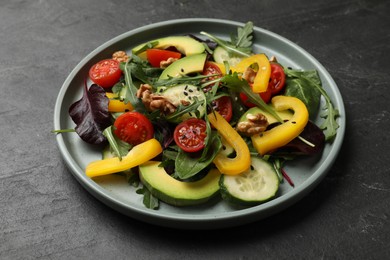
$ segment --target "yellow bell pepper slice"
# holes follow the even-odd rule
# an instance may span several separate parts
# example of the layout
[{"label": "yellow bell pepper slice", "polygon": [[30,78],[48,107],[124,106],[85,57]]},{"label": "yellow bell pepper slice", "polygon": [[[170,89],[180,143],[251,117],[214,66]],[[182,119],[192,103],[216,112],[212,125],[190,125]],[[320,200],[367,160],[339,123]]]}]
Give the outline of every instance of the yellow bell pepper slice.
[{"label": "yellow bell pepper slice", "polygon": [[107,92],[106,95],[109,99],[108,110],[110,112],[124,112],[133,110],[133,107],[129,101],[126,105],[122,100],[116,99],[117,97],[118,96],[113,93],[111,93]]},{"label": "yellow bell pepper slice", "polygon": [[86,175],[92,178],[93,177],[111,174],[127,170],[142,164],[152,159],[162,152],[162,148],[160,144],[156,139],[153,138],[140,144],[133,147],[126,156],[122,157],[122,161],[117,157],[102,160],[94,161],[87,165],[86,170]]},{"label": "yellow bell pepper slice", "polygon": [[269,61],[265,54],[256,54],[242,60],[234,67],[232,69],[233,72],[244,73],[247,69],[249,67],[254,64],[257,64],[258,68],[258,70],[253,83],[252,88],[253,92],[255,93],[259,93],[264,92],[267,90],[271,73],[271,66]]},{"label": "yellow bell pepper slice", "polygon": [[294,111],[294,113],[290,120],[279,125],[273,128],[258,135],[255,135],[251,137],[253,145],[259,154],[263,155],[287,144],[299,135],[303,130],[307,123],[309,119],[308,111],[304,103],[300,100],[298,98],[286,96],[276,96],[271,99],[272,104],[277,111],[281,111],[285,110],[290,109]]},{"label": "yellow bell pepper slice", "polygon": [[228,158],[227,155],[221,152],[214,158],[213,162],[221,173],[229,175],[236,175],[241,173],[247,170],[250,166],[251,161],[250,156],[249,148],[245,142],[242,138],[228,122],[216,111],[208,115],[209,122],[217,129],[219,133],[234,149],[236,153],[236,158]]}]

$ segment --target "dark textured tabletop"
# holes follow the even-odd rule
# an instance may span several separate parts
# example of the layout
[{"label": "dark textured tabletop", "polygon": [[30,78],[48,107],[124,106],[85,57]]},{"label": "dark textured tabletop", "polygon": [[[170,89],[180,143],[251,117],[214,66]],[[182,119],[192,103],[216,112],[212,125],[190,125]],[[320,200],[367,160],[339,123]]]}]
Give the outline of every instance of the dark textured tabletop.
[{"label": "dark textured tabletop", "polygon": [[[2,0],[0,4],[0,144],[0,259],[219,259],[390,259],[390,164],[389,155],[390,143],[388,135],[390,124],[390,2],[385,0],[269,1],[198,1],[182,0],[160,1],[94,1]],[[291,207],[271,217],[242,226],[220,230],[202,231],[178,230],[151,225],[120,214],[93,197],[79,184],[65,165],[53,134],[53,112],[56,98],[65,79],[82,58],[109,39],[141,26],[170,19],[198,17],[226,19],[240,22],[253,21],[255,25],[284,36],[311,53],[332,75],[344,99],[347,122],[344,142],[337,160],[325,178],[313,191]]]}]

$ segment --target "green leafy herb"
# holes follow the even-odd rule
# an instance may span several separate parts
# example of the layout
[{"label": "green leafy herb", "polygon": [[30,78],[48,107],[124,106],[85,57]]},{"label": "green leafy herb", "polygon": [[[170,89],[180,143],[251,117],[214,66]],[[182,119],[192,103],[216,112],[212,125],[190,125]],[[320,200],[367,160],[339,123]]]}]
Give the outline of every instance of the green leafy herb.
[{"label": "green leafy herb", "polygon": [[237,35],[231,35],[231,42],[238,50],[238,48],[242,48],[246,53],[251,54],[251,50],[253,35],[253,23],[251,22],[247,22],[243,28],[239,27],[237,29]]},{"label": "green leafy herb", "polygon": [[306,106],[308,110],[310,117],[314,118],[316,113],[317,113],[320,101],[321,94],[319,90],[315,87],[313,87],[313,84],[321,84],[319,78],[317,71],[313,70],[304,71],[292,70],[286,70],[286,83],[285,96],[291,96],[296,97],[302,101]]},{"label": "green leafy herb", "polygon": [[132,53],[136,55],[137,55],[147,50],[148,49],[154,48],[157,44],[158,46],[158,41],[152,41],[148,42],[135,52]]},{"label": "green leafy herb", "polygon": [[253,22],[247,22],[243,28],[238,27],[237,31],[237,35],[231,35],[231,42],[223,40],[212,35],[206,32],[201,31],[201,34],[208,37],[214,41],[220,46],[225,49],[228,53],[234,56],[235,55],[247,57],[251,55],[252,51],[253,27]]},{"label": "green leafy herb", "polygon": [[165,117],[167,120],[172,121],[178,120],[184,115],[188,113],[192,113],[198,117],[199,119],[199,112],[198,107],[202,105],[205,102],[199,100],[195,97],[192,99],[195,101],[188,105],[186,105],[180,104],[176,109],[176,111],[170,114]]},{"label": "green leafy herb", "polygon": [[135,86],[133,82],[131,73],[132,65],[127,61],[123,68],[123,72],[125,77],[125,82],[127,84],[123,86],[128,89],[127,90],[124,98],[125,102],[125,103],[130,102],[136,111],[146,113],[146,110],[143,104],[137,96],[136,94],[138,90],[136,86]]},{"label": "green leafy herb", "polygon": [[134,77],[143,83],[153,85],[160,75],[163,69],[159,68],[151,67],[147,60],[144,60],[135,55],[133,55],[130,62],[128,64],[131,68],[131,72],[133,76]]},{"label": "green leafy herb", "polygon": [[142,194],[143,196],[143,203],[145,206],[146,207],[150,209],[158,209],[159,205],[159,200],[145,187],[143,187],[136,190],[137,195],[138,194]]},{"label": "green leafy herb", "polygon": [[191,177],[197,174],[209,166],[222,147],[222,142],[219,136],[216,131],[211,131],[210,137],[207,147],[203,148],[207,150],[207,154],[200,157],[195,157],[185,152],[180,149],[176,158],[175,163],[175,174],[178,178],[183,180]]},{"label": "green leafy herb", "polygon": [[74,129],[60,129],[58,130],[52,130],[51,133],[58,133],[56,134],[61,133],[76,132],[76,130]]},{"label": "green leafy herb", "polygon": [[132,147],[131,145],[121,140],[114,135],[112,129],[112,125],[108,127],[103,131],[103,134],[107,139],[113,152],[116,154],[120,161],[121,161],[123,156],[127,155],[129,151]]},{"label": "green leafy herb", "polygon": [[230,89],[229,90],[229,95],[234,102],[232,107],[233,111],[232,120],[231,118],[230,124],[234,126],[239,120],[246,110],[246,107],[240,102],[239,93],[240,92],[236,92]]},{"label": "green leafy herb", "polygon": [[242,92],[247,96],[249,100],[260,108],[269,113],[279,121],[282,122],[282,120],[280,117],[271,106],[269,106],[262,100],[258,94],[254,93],[246,80],[242,79],[239,78],[237,73],[235,72],[232,74],[228,74],[224,76],[221,80],[222,84],[233,91],[238,92]]},{"label": "green leafy herb", "polygon": [[128,170],[123,173],[126,175],[126,179],[129,184],[130,185],[134,187],[138,187],[140,182],[139,175],[140,174],[138,174],[131,169]]},{"label": "green leafy herb", "polygon": [[169,86],[173,86],[181,84],[186,84],[198,86],[202,81],[202,80],[211,76],[207,75],[202,75],[190,76],[184,75],[180,77],[170,77],[170,75],[168,79],[159,79],[159,80],[155,82],[155,85],[160,87],[164,86],[169,87]]},{"label": "green leafy herb", "polygon": [[206,137],[204,143],[205,141],[205,146],[202,152],[202,154],[199,160],[201,162],[206,161],[208,156],[208,151],[211,146],[212,145],[208,145],[213,142],[212,137],[213,139],[215,135],[212,135],[211,130],[212,132],[211,127],[207,116],[204,118],[206,122]]},{"label": "green leafy herb", "polygon": [[[294,92],[300,92],[296,91],[289,90],[289,88],[298,88],[304,90],[305,96],[309,97],[311,95],[310,92],[317,92],[316,97],[312,97],[302,100],[306,105],[306,102],[313,103],[315,104],[308,104],[308,109],[314,109],[314,107],[318,108],[319,101],[321,94],[325,100],[325,104],[320,115],[324,120],[320,126],[324,133],[326,141],[332,141],[335,137],[337,133],[339,126],[336,120],[339,115],[338,109],[334,107],[329,96],[326,91],[322,88],[320,79],[317,72],[309,71],[303,72],[305,71],[289,70],[285,70],[287,77],[292,78],[286,80],[287,84],[286,91],[286,95],[295,95]],[[293,79],[295,83],[299,82],[297,85],[291,84]],[[297,96],[299,98],[303,97]]]}]

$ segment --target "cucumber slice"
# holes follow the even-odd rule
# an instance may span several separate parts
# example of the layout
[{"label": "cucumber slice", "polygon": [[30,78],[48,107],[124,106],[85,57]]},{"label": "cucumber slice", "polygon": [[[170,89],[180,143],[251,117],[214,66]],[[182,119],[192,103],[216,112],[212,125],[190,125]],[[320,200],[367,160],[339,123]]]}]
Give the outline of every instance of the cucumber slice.
[{"label": "cucumber slice", "polygon": [[233,204],[245,206],[251,206],[263,203],[273,198],[276,194],[279,188],[279,180],[272,166],[266,161],[257,157],[252,157],[251,168],[245,172],[239,175],[222,175],[219,182],[222,198]]},{"label": "cucumber slice", "polygon": [[[193,85],[185,84],[181,84],[179,85],[167,88],[162,94],[165,98],[175,106],[179,106],[182,101],[193,103],[196,97],[199,101],[203,101],[206,99],[204,92],[198,87]],[[197,109],[199,112],[199,118],[203,117],[206,111],[206,106],[205,101]],[[178,122],[180,122],[192,117],[195,117],[195,114],[187,113],[182,116]]]},{"label": "cucumber slice", "polygon": [[226,61],[230,64],[229,65],[233,67],[238,64],[241,60],[241,58],[240,57],[230,56],[228,52],[223,48],[219,46],[214,50],[213,54],[213,58],[215,62],[223,64],[225,60]]}]

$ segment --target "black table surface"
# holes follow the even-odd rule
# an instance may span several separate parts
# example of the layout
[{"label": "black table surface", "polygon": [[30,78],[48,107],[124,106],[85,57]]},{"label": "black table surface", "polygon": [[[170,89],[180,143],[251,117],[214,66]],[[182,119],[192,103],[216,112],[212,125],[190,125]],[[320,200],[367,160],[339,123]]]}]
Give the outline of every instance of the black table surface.
[{"label": "black table surface", "polygon": [[[42,259],[149,259],[153,258],[170,259],[287,259],[390,259],[390,172],[389,168],[390,86],[390,2],[385,0],[270,1],[192,1],[188,0],[154,1],[121,1],[117,0],[97,1],[49,1],[45,0],[17,1],[5,0],[0,2],[0,147],[0,259]],[[151,225],[125,216],[106,206],[87,192],[76,180],[66,166],[60,154],[54,135],[50,132],[53,128],[53,112],[56,99],[63,82],[80,60],[97,47],[113,37],[144,25],[171,19],[200,17],[226,19],[242,22],[253,21],[255,25],[284,36],[308,51],[322,63],[337,83],[345,103],[347,123],[345,139],[338,158],[323,181],[309,194],[297,203],[282,212],[251,224],[219,230],[179,230]]]}]

